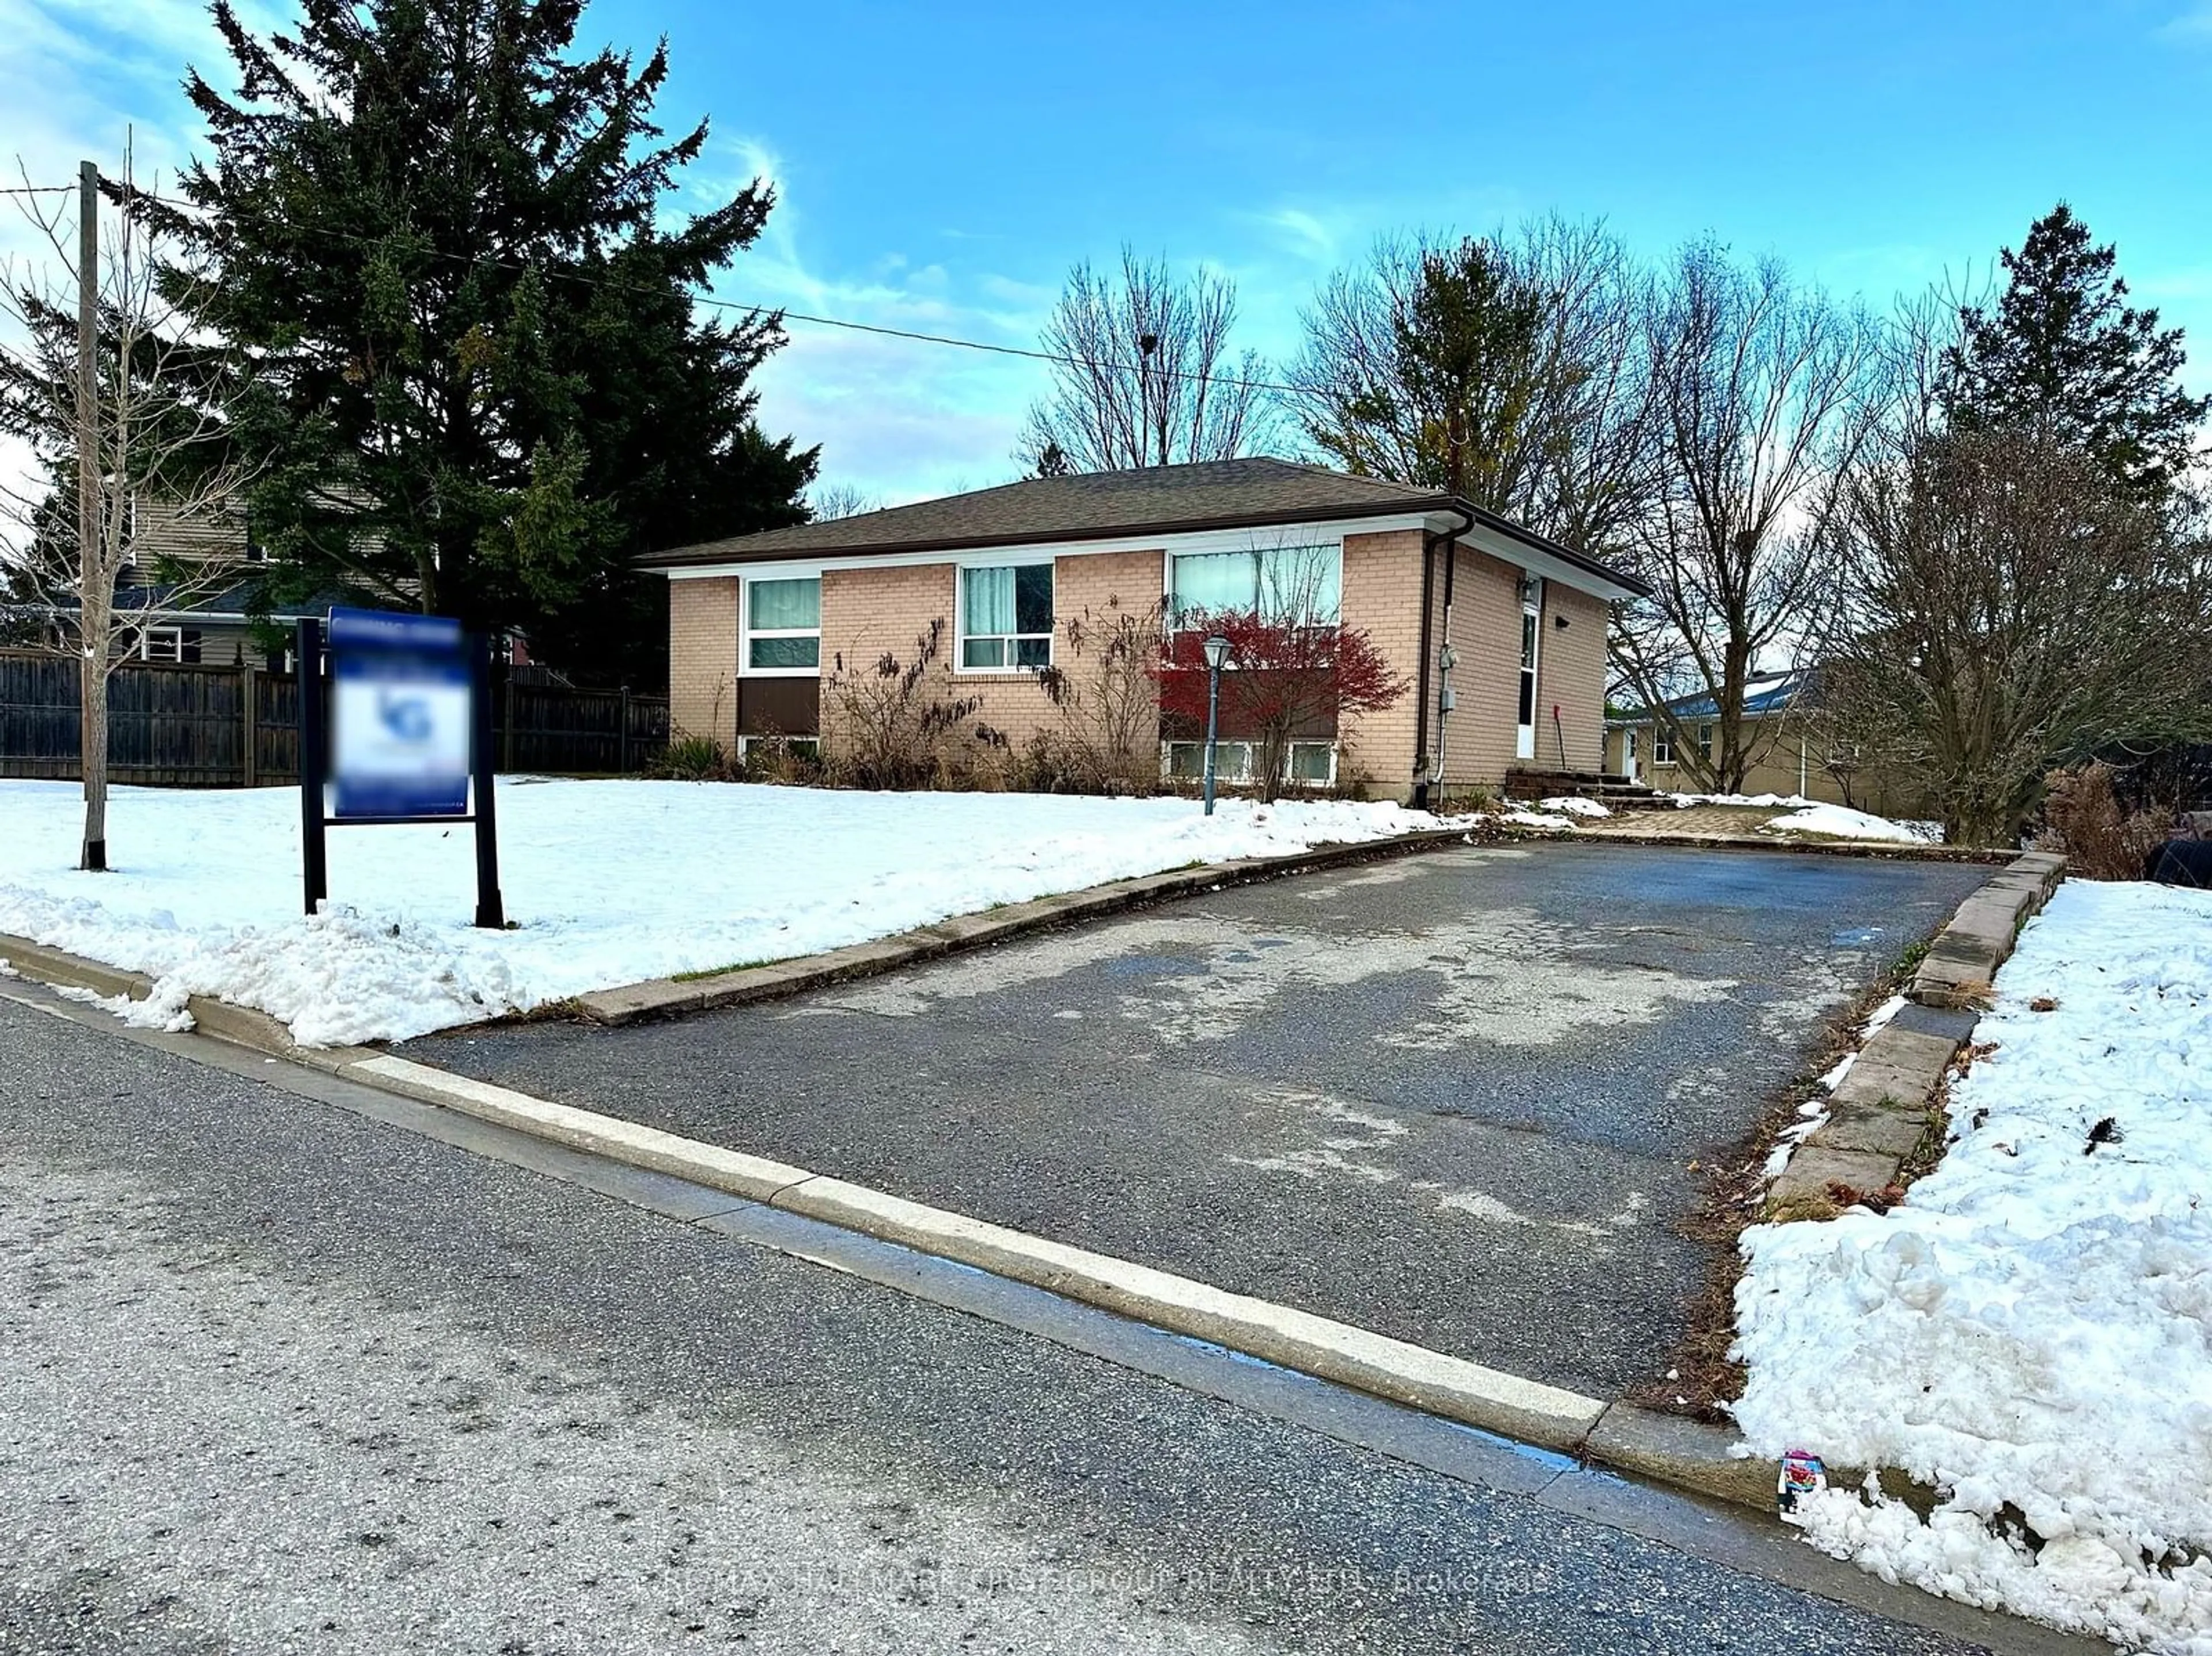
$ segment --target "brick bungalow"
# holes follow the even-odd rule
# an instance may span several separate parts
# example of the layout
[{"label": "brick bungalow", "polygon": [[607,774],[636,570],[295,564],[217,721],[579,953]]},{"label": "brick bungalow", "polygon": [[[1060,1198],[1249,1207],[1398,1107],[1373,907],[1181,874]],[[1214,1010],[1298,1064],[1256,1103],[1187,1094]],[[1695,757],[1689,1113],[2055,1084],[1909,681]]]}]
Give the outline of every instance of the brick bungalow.
[{"label": "brick bungalow", "polygon": [[[1321,613],[1363,629],[1414,689],[1389,709],[1316,732],[1291,755],[1294,776],[1308,785],[1364,779],[1376,795],[1410,800],[1476,784],[1498,786],[1510,771],[1596,773],[1603,760],[1607,604],[1644,591],[1629,575],[1449,494],[1274,459],[1252,458],[1030,481],[838,519],[671,549],[642,561],[671,581],[672,720],[676,729],[739,746],[768,733],[837,742],[822,719],[823,675],[893,655],[906,663],[933,621],[943,623],[942,695],[981,700],[976,717],[1019,743],[1059,723],[1035,670],[1064,662],[1071,620],[1112,612],[1251,605],[1305,570]],[[1163,743],[1163,768],[1188,770],[1194,758],[1180,743]],[[1239,745],[1224,756],[1224,773],[1234,777],[1247,752]]]}]

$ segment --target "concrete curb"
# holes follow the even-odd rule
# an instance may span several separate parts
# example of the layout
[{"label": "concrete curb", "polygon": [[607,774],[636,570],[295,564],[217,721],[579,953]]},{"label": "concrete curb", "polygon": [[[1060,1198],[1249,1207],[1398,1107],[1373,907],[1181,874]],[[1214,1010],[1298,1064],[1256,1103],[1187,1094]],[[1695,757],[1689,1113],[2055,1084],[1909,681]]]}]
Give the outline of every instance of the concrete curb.
[{"label": "concrete curb", "polygon": [[[629,1166],[660,1173],[984,1271],[1458,1422],[1759,1510],[1771,1511],[1777,1465],[1748,1456],[1729,1431],[1534,1381],[1356,1326],[930,1206],[801,1168],[486,1083],[368,1048],[301,1048],[267,1015],[196,997],[191,1004],[202,1034]],[[143,998],[151,981],[2,934],[0,955],[26,977]]]},{"label": "concrete curb", "polygon": [[1534,831],[1458,827],[1317,848],[1279,857],[1248,858],[1138,877],[979,913],[958,915],[900,934],[816,955],[684,980],[658,979],[580,995],[564,1004],[575,1014],[595,1023],[617,1026],[789,996],[1094,918],[1229,885],[1256,883],[1323,869],[1454,847],[1548,836]]},{"label": "concrete curb", "polygon": [[1932,943],[1907,992],[1909,998],[1925,1005],[1949,1008],[1972,1007],[1985,994],[1999,968],[2010,956],[2022,926],[2046,903],[2063,877],[2066,859],[2057,853],[2031,852],[2017,858],[1965,902]]},{"label": "concrete curb", "polygon": [[1887,841],[1856,840],[1773,840],[1746,835],[1683,833],[1643,834],[1601,828],[1582,830],[1576,837],[1583,843],[1730,851],[1760,851],[1888,860],[1934,861],[1972,864],[2010,863],[2014,854],[2002,850]]},{"label": "concrete curb", "polygon": [[1939,1092],[1957,1055],[1972,1038],[1975,1007],[2012,951],[2021,927],[2047,901],[2063,877],[2064,859],[2049,852],[2020,856],[1966,900],[1934,941],[1905,992],[1913,1005],[1871,1036],[1828,1100],[1828,1120],[1804,1140],[1768,1190],[1769,1206],[1826,1199],[1832,1185],[1871,1194],[1894,1184],[1933,1121]]}]

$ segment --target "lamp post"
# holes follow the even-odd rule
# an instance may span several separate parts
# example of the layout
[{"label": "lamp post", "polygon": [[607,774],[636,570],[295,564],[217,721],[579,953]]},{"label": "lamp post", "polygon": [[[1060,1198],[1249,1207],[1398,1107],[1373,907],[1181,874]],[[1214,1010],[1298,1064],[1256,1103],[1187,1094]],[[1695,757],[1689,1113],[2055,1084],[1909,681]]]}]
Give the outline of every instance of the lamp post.
[{"label": "lamp post", "polygon": [[1232,646],[1227,638],[1217,634],[1206,638],[1201,649],[1209,675],[1209,695],[1203,791],[1204,814],[1210,816],[1214,811],[1216,792],[1218,691],[1221,673],[1229,658]]}]

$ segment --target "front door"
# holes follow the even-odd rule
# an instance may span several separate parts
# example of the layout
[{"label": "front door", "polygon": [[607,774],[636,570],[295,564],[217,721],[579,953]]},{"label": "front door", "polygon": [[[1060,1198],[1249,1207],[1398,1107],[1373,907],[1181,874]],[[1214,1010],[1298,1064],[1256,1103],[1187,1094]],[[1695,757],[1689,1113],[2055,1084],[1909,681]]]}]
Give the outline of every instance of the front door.
[{"label": "front door", "polygon": [[1523,583],[1516,750],[1517,759],[1532,760],[1536,755],[1536,708],[1541,593],[1541,581],[1531,576]]}]

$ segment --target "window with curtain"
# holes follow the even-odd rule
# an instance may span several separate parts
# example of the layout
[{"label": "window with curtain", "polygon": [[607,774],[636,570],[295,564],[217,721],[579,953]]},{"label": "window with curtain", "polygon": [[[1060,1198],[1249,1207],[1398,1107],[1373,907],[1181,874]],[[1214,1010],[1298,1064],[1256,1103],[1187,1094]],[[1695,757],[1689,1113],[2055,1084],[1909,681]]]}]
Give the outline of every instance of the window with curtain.
[{"label": "window with curtain", "polygon": [[1272,621],[1302,626],[1334,625],[1340,615],[1341,551],[1336,544],[1270,548],[1176,555],[1170,564],[1171,610],[1179,624],[1193,611],[1254,611]]},{"label": "window with curtain", "polygon": [[818,670],[820,635],[820,581],[818,578],[792,578],[746,581],[746,667],[751,670],[766,672]]},{"label": "window with curtain", "polygon": [[1054,565],[1048,563],[964,569],[961,573],[959,662],[964,669],[1042,668],[1050,665],[1054,611]]}]

